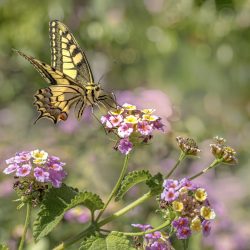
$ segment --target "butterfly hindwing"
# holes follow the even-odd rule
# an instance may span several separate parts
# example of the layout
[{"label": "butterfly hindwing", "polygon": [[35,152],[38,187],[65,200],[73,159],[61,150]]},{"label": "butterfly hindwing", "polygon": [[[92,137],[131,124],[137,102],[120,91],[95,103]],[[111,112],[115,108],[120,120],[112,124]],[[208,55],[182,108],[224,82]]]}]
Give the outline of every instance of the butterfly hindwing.
[{"label": "butterfly hindwing", "polygon": [[38,90],[36,94],[34,95],[35,99],[34,105],[36,105],[38,110],[40,114],[36,121],[43,117],[49,118],[55,123],[61,120],[67,120],[70,108],[75,104],[75,110],[78,110],[77,116],[78,120],[81,116],[86,104],[85,98],[84,89],[79,86],[75,86],[71,85],[70,86],[64,85],[55,85]]},{"label": "butterfly hindwing", "polygon": [[56,20],[50,22],[50,35],[51,55],[52,67],[60,71],[69,76],[80,84],[86,84],[94,82],[93,75],[86,57],[85,53],[82,51],[74,37],[67,27],[67,26],[60,22]]}]

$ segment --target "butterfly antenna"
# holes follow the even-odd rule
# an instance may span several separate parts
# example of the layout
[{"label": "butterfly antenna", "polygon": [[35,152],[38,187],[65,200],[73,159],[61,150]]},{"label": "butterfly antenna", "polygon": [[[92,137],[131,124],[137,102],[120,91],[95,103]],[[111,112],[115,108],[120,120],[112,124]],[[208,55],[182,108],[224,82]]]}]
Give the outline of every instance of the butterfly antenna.
[{"label": "butterfly antenna", "polygon": [[121,107],[121,106],[117,101],[117,100],[116,96],[114,92],[111,92],[111,93],[113,100],[117,106]]},{"label": "butterfly antenna", "polygon": [[98,81],[98,85],[100,82],[104,77],[105,75],[105,73],[103,73]]}]

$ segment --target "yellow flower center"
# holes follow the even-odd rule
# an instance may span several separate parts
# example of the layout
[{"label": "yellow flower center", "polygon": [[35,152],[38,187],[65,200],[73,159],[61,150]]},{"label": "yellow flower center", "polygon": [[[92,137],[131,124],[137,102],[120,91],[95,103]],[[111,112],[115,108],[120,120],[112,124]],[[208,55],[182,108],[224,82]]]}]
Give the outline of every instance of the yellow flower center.
[{"label": "yellow flower center", "polygon": [[141,112],[147,115],[151,115],[155,110],[156,109],[144,109],[142,110],[141,111]]},{"label": "yellow flower center", "polygon": [[38,152],[34,154],[33,157],[36,158],[42,158],[44,154],[40,152]]},{"label": "yellow flower center", "polygon": [[123,113],[125,111],[123,110],[125,109],[121,108],[119,109],[118,109],[114,111],[110,111],[111,114],[114,115],[119,115]]},{"label": "yellow flower center", "polygon": [[146,114],[144,114],[142,118],[144,119],[142,120],[152,121],[156,121],[159,117],[154,115]]},{"label": "yellow flower center", "polygon": [[184,187],[180,188],[179,192],[182,194],[184,194],[188,192],[188,191],[187,187]]},{"label": "yellow flower center", "polygon": [[48,156],[48,153],[42,150],[41,151],[39,150],[35,150],[31,152],[32,157],[34,158],[33,162],[36,164],[41,164],[45,163]]},{"label": "yellow flower center", "polygon": [[199,232],[200,232],[202,228],[200,219],[197,217],[196,217],[192,220],[191,225],[192,226],[190,226],[192,231]]},{"label": "yellow flower center", "polygon": [[206,220],[210,220],[215,218],[216,214],[215,214],[214,210],[209,207],[203,206],[200,211],[201,216],[205,218]]},{"label": "yellow flower center", "polygon": [[195,199],[202,202],[203,201],[205,201],[207,197],[207,193],[206,193],[205,189],[201,188],[198,188],[195,193]]},{"label": "yellow flower center", "polygon": [[76,215],[80,216],[83,212],[83,211],[82,207],[77,207],[73,208],[72,212]]},{"label": "yellow flower center", "polygon": [[175,200],[172,204],[174,210],[180,212],[182,211],[184,207],[182,202],[176,201]]},{"label": "yellow flower center", "polygon": [[138,118],[132,115],[128,115],[130,116],[127,116],[124,120],[125,123],[136,124],[138,123]]},{"label": "yellow flower center", "polygon": [[136,110],[136,106],[134,105],[130,105],[132,104],[125,103],[125,105],[124,103],[122,107],[126,110],[131,110],[129,111]]}]

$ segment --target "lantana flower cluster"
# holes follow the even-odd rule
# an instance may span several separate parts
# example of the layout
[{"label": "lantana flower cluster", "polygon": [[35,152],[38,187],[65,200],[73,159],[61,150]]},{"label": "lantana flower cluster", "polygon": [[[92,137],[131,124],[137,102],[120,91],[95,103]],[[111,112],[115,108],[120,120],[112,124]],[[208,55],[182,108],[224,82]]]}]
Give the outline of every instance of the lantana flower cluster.
[{"label": "lantana flower cluster", "polygon": [[[172,249],[171,244],[168,237],[161,232],[159,231],[155,231],[151,233],[149,233],[144,235],[143,237],[142,247],[141,244],[142,243],[136,242],[135,242],[137,246],[141,249],[140,246],[142,249],[149,250],[170,250]],[[133,228],[134,227],[140,228],[144,232],[153,228],[151,225],[147,224],[132,224]]]},{"label": "lantana flower cluster", "polygon": [[176,237],[179,239],[186,239],[190,237],[194,233],[202,231],[204,236],[209,235],[211,228],[211,222],[216,216],[214,211],[211,207],[209,202],[207,193],[205,189],[200,187],[189,180],[185,178],[179,181],[177,180],[169,179],[165,180],[163,184],[164,189],[161,195],[161,209],[169,212],[170,211],[174,213],[175,217],[173,221],[172,220],[172,225],[176,233]]},{"label": "lantana flower cluster", "polygon": [[63,167],[66,163],[61,162],[59,157],[49,155],[48,153],[43,150],[37,150],[30,151],[23,151],[18,153],[13,157],[6,160],[7,167],[3,171],[3,173],[8,174],[15,174],[15,178],[18,179],[18,184],[22,180],[28,183],[41,183],[46,184],[51,183],[53,187],[59,188],[61,185],[63,180],[66,176],[66,172],[64,171]]},{"label": "lantana flower cluster", "polygon": [[64,216],[64,219],[70,222],[72,222],[85,223],[89,221],[90,217],[89,211],[86,207],[82,206],[77,206],[67,211]]},{"label": "lantana flower cluster", "polygon": [[215,142],[216,143],[210,144],[211,151],[215,158],[221,160],[221,162],[222,162],[226,164],[236,164],[238,161],[236,155],[236,151],[231,147],[225,144],[226,142],[227,141],[223,138],[218,136],[214,138]]},{"label": "lantana flower cluster", "polygon": [[145,143],[152,139],[152,134],[154,130],[159,130],[164,131],[164,126],[161,120],[161,118],[153,114],[155,110],[153,109],[147,109],[139,110],[136,106],[126,103],[119,107],[114,111],[109,111],[108,114],[101,117],[101,121],[105,128],[108,132],[112,132],[117,135],[118,139],[115,149],[117,149],[123,154],[128,154],[136,144]]}]

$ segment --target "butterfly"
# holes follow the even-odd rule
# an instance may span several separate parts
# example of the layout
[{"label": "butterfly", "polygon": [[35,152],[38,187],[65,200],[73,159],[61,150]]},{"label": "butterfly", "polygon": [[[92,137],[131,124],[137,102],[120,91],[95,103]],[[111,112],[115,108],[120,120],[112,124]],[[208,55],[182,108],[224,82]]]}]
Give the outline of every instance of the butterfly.
[{"label": "butterfly", "polygon": [[15,50],[18,54],[28,60],[41,75],[51,86],[40,89],[34,95],[35,100],[34,103],[40,113],[35,123],[41,118],[45,117],[52,120],[55,124],[61,120],[65,121],[68,117],[70,109],[74,107],[75,116],[79,121],[86,107],[101,104],[105,107],[109,99],[112,103],[116,103],[114,99],[111,95],[107,95],[101,88],[100,84],[94,82],[94,78],[89,64],[85,54],[78,44],[76,40],[65,24],[57,20],[52,20],[49,24],[50,43],[51,51],[51,66],[39,60],[27,55],[20,51]]}]

